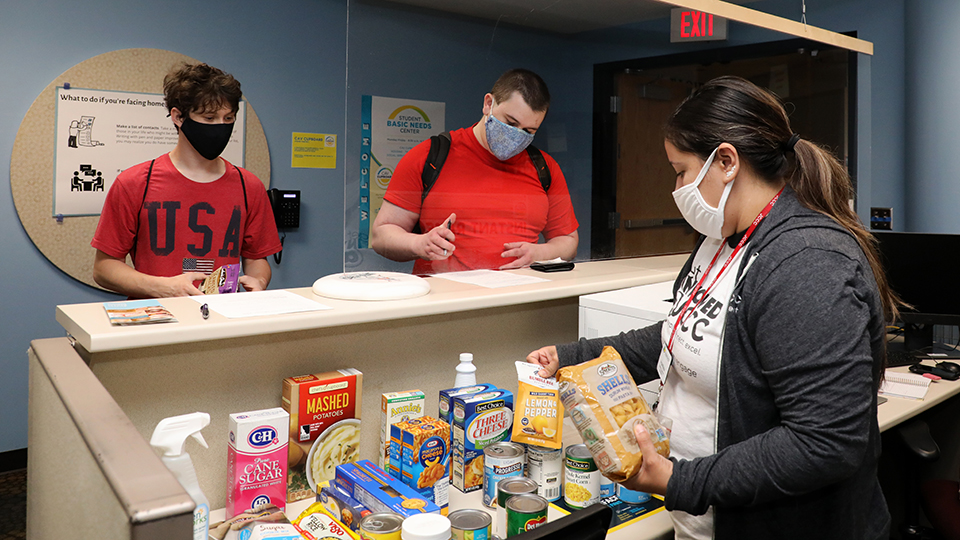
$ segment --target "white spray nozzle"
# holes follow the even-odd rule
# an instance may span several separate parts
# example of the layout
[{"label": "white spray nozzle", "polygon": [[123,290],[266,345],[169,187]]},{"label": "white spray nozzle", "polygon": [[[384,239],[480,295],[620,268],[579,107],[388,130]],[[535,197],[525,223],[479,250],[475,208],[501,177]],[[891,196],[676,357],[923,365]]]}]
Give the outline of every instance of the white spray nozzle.
[{"label": "white spray nozzle", "polygon": [[193,436],[204,448],[209,448],[199,431],[210,424],[210,414],[201,412],[196,412],[163,419],[157,426],[151,438],[150,444],[155,448],[160,449],[165,457],[178,456],[183,453],[186,437]]}]

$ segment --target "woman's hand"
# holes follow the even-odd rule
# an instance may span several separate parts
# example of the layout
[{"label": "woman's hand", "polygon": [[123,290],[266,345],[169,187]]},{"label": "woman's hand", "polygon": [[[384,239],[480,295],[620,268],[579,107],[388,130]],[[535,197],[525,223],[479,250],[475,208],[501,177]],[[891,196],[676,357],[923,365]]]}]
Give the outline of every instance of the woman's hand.
[{"label": "woman's hand", "polygon": [[622,482],[623,487],[631,490],[662,495],[666,494],[667,486],[673,471],[673,462],[657,453],[656,448],[647,431],[641,423],[637,422],[634,427],[634,433],[643,457],[640,470],[634,477]]},{"label": "woman's hand", "polygon": [[553,377],[559,367],[559,357],[555,346],[548,346],[529,353],[525,360],[529,363],[541,365],[539,373],[541,377],[546,378]]}]

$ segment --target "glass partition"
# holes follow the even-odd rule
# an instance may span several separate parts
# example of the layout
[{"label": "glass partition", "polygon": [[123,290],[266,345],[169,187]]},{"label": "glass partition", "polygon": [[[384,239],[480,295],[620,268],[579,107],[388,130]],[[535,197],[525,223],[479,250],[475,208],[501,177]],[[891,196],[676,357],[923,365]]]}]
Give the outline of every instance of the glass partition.
[{"label": "glass partition", "polygon": [[[828,46],[798,47],[743,54],[743,66],[716,51],[783,40],[783,34],[731,22],[726,42],[670,44],[670,6],[652,2],[634,2],[616,6],[617,14],[597,12],[595,3],[564,3],[564,12],[532,11],[521,13],[516,6],[502,6],[502,16],[493,20],[489,3],[474,13],[466,2],[452,2],[454,13],[392,2],[348,0],[345,154],[345,236],[344,271],[381,270],[422,273],[468,269],[456,264],[416,265],[410,258],[408,245],[386,241],[383,257],[372,248],[371,227],[383,205],[384,192],[390,185],[422,187],[422,168],[398,165],[400,158],[416,144],[441,131],[453,132],[454,150],[488,153],[482,136],[489,132],[484,124],[484,98],[500,75],[511,68],[526,68],[540,75],[549,87],[550,107],[532,143],[557,164],[563,177],[551,178],[551,186],[566,184],[579,238],[574,261],[684,252],[690,250],[697,235],[684,223],[670,196],[675,180],[662,147],[661,125],[688,91],[719,74],[740,74],[781,94],[806,119],[806,107],[829,108],[831,115],[815,118],[816,129],[829,134],[827,142],[848,161],[852,126],[848,59],[853,53],[816,55]],[[546,192],[531,162],[523,193],[493,190],[480,174],[491,174],[488,167],[465,171],[460,159],[427,192],[433,200],[421,207],[430,226],[448,226],[460,241],[485,235],[486,245],[474,238],[472,245],[489,253],[478,268],[496,268],[516,259],[501,256],[503,239],[518,231],[517,219],[531,224],[521,234],[559,231],[547,206],[555,203],[554,193]],[[389,221],[418,220],[416,196],[400,197],[396,186]],[[840,74],[830,85],[812,85],[810,66]],[[685,54],[657,70],[643,60]],[[454,212],[461,217],[452,225],[445,217]],[[484,219],[477,216],[487,211],[500,212]],[[824,105],[823,94],[833,96],[829,105]],[[766,65],[756,58],[773,57]]]}]

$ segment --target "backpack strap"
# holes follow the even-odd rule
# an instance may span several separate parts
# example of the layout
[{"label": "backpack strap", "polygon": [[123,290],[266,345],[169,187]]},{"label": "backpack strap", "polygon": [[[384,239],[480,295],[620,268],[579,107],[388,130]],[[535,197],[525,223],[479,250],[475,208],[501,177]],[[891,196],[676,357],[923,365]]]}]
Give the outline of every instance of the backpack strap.
[{"label": "backpack strap", "polygon": [[552,182],[551,174],[544,157],[541,151],[533,145],[529,145],[526,150],[537,171],[540,183],[544,190],[544,192],[548,192]]},{"label": "backpack strap", "polygon": [[140,223],[140,215],[142,212],[149,186],[149,184],[152,174],[152,170],[154,166],[156,159],[151,160],[146,179],[141,204],[138,209],[132,248],[130,249],[131,257],[135,262]]},{"label": "backpack strap", "polygon": [[421,202],[425,199],[429,192],[435,184],[447,157],[451,146],[451,138],[449,132],[444,132],[438,135],[431,136],[430,140],[431,142],[430,149],[421,174],[422,186],[422,191]]},{"label": "backpack strap", "polygon": [[235,164],[234,166],[240,178],[241,189],[243,194],[244,200],[244,207],[246,212],[249,213],[248,201],[247,196],[244,179],[242,173],[238,167]]}]

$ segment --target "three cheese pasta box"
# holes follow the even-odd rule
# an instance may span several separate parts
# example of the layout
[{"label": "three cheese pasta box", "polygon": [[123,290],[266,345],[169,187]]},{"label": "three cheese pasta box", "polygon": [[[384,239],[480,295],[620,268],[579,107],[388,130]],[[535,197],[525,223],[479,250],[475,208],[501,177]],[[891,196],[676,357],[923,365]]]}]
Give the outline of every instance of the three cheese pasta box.
[{"label": "three cheese pasta box", "polygon": [[283,380],[282,407],[290,413],[289,468],[287,479],[287,501],[291,502],[316,496],[320,484],[334,479],[336,465],[357,461],[359,457],[360,423],[362,391],[362,373],[352,367],[335,371],[287,378]]},{"label": "three cheese pasta box", "polygon": [[465,493],[481,489],[484,473],[484,448],[490,445],[510,438],[513,420],[514,395],[506,390],[494,390],[489,392],[453,397],[452,443],[453,449],[452,469],[451,474],[454,486]]},{"label": "three cheese pasta box", "polygon": [[337,467],[335,481],[336,485],[374,513],[391,512],[407,517],[421,513],[440,513],[440,508],[400,481],[394,478],[368,460],[361,460],[355,463],[344,464]]}]

